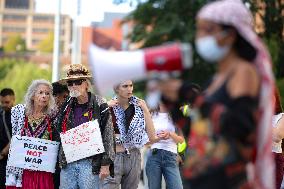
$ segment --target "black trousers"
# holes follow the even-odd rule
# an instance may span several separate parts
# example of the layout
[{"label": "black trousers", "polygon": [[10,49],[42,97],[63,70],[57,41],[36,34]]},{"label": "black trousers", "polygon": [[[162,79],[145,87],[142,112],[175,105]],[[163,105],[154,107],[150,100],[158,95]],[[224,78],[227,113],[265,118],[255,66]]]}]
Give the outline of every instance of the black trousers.
[{"label": "black trousers", "polygon": [[7,159],[3,160],[0,160],[0,189],[5,189],[6,187],[5,188],[6,175],[6,171]]}]

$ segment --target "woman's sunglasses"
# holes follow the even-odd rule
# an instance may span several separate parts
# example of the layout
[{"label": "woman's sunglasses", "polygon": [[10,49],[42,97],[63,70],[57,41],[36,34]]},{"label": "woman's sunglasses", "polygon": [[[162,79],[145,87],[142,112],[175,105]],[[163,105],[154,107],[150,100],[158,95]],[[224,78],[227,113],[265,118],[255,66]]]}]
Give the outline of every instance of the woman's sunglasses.
[{"label": "woman's sunglasses", "polygon": [[67,86],[73,86],[74,84],[78,86],[82,84],[82,82],[87,81],[85,79],[81,79],[79,80],[73,80],[67,81]]}]

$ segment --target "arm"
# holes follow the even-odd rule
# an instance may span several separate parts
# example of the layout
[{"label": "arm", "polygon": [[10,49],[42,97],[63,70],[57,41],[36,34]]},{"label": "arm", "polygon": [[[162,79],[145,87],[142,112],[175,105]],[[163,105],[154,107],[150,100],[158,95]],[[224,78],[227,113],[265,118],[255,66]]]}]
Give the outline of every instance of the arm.
[{"label": "arm", "polygon": [[173,139],[175,143],[183,143],[185,139],[184,138],[182,133],[180,129],[178,129],[178,133],[164,130],[165,131],[160,132],[158,137],[164,140],[166,140],[170,138],[172,138]]},{"label": "arm", "polygon": [[113,164],[115,156],[115,140],[113,127],[111,118],[110,111],[107,104],[105,100],[101,98],[102,99],[98,99],[100,114],[100,125],[102,133],[102,138],[105,151],[102,155],[100,173],[99,178],[103,179],[109,175],[110,173],[110,169],[109,171],[110,164]]},{"label": "arm", "polygon": [[117,106],[118,104],[118,100],[116,99],[117,100],[112,99],[107,102],[107,103],[109,107]]},{"label": "arm", "polygon": [[274,127],[272,131],[273,133],[273,137],[272,137],[274,142],[278,143],[279,142],[284,138],[284,117],[282,114],[282,116],[278,122],[276,123],[276,127]]},{"label": "arm", "polygon": [[8,143],[3,149],[0,153],[0,160],[1,160],[8,155],[9,151],[10,143]]},{"label": "arm", "polygon": [[154,143],[160,140],[159,139],[156,135],[155,132],[155,130],[151,116],[151,115],[147,106],[144,100],[140,99],[139,99],[138,103],[138,107],[139,105],[143,111],[146,125],[146,131],[150,141],[150,143]]},{"label": "arm", "polygon": [[180,130],[179,128],[177,133],[175,132],[169,132],[169,137],[173,139],[175,142],[176,143],[183,143],[185,139],[184,138],[182,132]]}]

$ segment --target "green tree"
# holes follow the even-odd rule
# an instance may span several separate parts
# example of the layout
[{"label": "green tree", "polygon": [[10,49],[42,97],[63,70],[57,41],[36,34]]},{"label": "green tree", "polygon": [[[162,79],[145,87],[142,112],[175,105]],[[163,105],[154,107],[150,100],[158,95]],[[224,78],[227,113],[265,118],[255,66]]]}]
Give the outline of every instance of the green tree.
[{"label": "green tree", "polygon": [[251,9],[255,17],[259,16],[263,22],[264,26],[264,30],[259,34],[265,41],[269,49],[270,53],[272,57],[274,67],[274,71],[276,78],[284,78],[284,69],[283,65],[284,55],[284,51],[280,49],[284,49],[284,34],[283,36],[284,30],[284,14],[283,16],[284,8],[284,0],[245,0],[251,5]]},{"label": "green tree", "polygon": [[[5,76],[0,79],[0,89],[7,87],[11,88],[15,91],[16,97],[16,103],[22,103],[27,89],[31,82],[32,81],[36,79],[43,79],[50,80],[51,78],[51,70],[42,69],[37,65],[35,64],[17,60],[9,59],[5,59],[7,60],[0,60],[1,71],[2,71],[3,67],[5,71],[1,72],[0,72],[2,76]],[[6,66],[1,66],[4,65]]]},{"label": "green tree", "polygon": [[[210,0],[150,0],[146,1],[138,0],[114,0],[113,3],[124,3],[137,4],[137,8],[127,16],[126,21],[131,21],[133,24],[133,30],[129,37],[130,41],[134,43],[142,43],[144,47],[158,45],[168,41],[174,41],[189,42],[194,45],[193,40],[195,32],[195,16],[200,7],[207,3]],[[248,3],[254,16],[260,15],[261,18],[264,24],[264,28],[263,32],[259,34],[265,41],[269,49],[272,56],[274,71],[277,78],[284,78],[284,67],[282,62],[284,58],[284,46],[283,28],[284,18],[283,14],[284,0],[243,0]],[[214,69],[211,65],[204,64],[202,60],[194,53],[194,67],[184,76],[198,83],[208,80],[206,76],[210,76]]]},{"label": "green tree", "polygon": [[[180,42],[188,42],[194,45],[195,23],[195,17],[197,12],[208,0],[174,0],[176,1],[168,0],[149,0],[147,1],[134,1],[138,4],[136,9],[127,16],[125,20],[133,23],[133,29],[129,36],[130,41],[134,43],[143,43],[142,47],[147,47],[156,45],[160,45],[166,42],[172,41],[173,42],[179,41]],[[191,80],[200,84],[204,83],[214,71],[213,66],[205,63],[194,53],[194,66],[189,71],[185,71],[183,75],[184,78]],[[125,0],[115,0],[114,3],[119,3],[126,2]],[[128,2],[133,3],[133,0]]]},{"label": "green tree", "polygon": [[26,51],[26,47],[25,40],[18,34],[14,35],[11,35],[8,39],[6,43],[4,45],[4,52],[22,52]]},{"label": "green tree", "polygon": [[54,34],[53,32],[49,32],[46,38],[39,43],[38,45],[38,49],[40,52],[51,53],[53,52],[53,46],[54,38]]}]

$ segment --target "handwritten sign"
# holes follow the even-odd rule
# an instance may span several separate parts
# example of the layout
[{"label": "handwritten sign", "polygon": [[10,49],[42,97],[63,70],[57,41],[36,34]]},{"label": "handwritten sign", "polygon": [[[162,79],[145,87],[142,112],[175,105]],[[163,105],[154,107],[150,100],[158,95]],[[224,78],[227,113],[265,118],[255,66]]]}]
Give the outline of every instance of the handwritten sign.
[{"label": "handwritten sign", "polygon": [[56,164],[58,151],[59,143],[54,141],[47,140],[36,138],[24,136],[14,135],[11,140],[11,144],[10,147],[8,160],[7,165],[21,168],[25,169],[29,169],[38,171],[42,171],[54,173]]},{"label": "handwritten sign", "polygon": [[89,157],[94,155],[99,154],[104,152],[104,147],[102,141],[100,129],[97,120],[93,121],[92,121],[84,123],[76,127],[65,132],[60,134],[63,150],[65,154],[66,159],[68,163],[72,162]]}]

